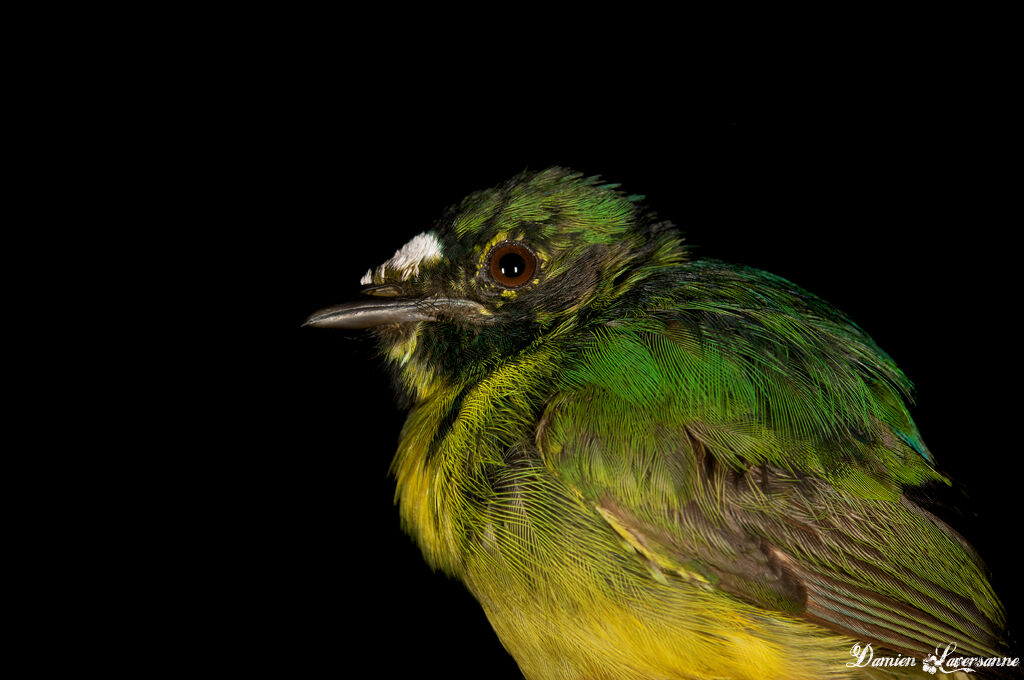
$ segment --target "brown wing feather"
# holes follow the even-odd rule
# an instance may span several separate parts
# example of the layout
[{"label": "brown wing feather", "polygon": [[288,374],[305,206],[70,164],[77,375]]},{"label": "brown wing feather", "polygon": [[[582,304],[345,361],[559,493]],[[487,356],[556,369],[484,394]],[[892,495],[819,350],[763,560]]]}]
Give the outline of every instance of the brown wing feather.
[{"label": "brown wing feather", "polygon": [[[964,654],[995,656],[1004,648],[1002,610],[983,577],[958,571],[984,569],[975,555],[954,531],[904,498],[901,502],[870,501],[848,497],[821,480],[793,479],[777,469],[761,468],[742,474],[718,475],[715,504],[692,501],[674,516],[670,527],[641,517],[604,498],[600,507],[658,559],[705,571],[716,587],[746,601],[771,609],[798,615],[834,631],[908,655],[923,656],[953,641]],[[910,559],[904,545],[894,550],[876,542],[888,532],[908,533],[936,558],[925,572],[921,558]],[[874,521],[882,528],[864,528]]]}]

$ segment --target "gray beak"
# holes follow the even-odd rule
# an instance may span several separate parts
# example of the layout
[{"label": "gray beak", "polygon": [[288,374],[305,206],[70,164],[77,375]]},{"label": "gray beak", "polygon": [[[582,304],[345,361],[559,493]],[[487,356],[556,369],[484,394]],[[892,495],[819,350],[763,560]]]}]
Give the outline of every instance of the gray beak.
[{"label": "gray beak", "polygon": [[320,310],[311,315],[303,325],[324,328],[363,329],[383,325],[404,323],[418,321],[433,321],[469,317],[478,322],[488,315],[484,307],[478,303],[469,300],[448,298],[402,298],[378,297],[373,299],[348,303],[330,307]]}]

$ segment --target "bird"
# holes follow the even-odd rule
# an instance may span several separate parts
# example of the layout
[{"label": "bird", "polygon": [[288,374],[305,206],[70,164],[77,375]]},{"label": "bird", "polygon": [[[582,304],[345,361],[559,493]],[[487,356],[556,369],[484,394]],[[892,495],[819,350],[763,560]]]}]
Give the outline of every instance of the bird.
[{"label": "bird", "polygon": [[498,186],[470,194],[359,281],[365,297],[314,312],[304,326],[367,331],[375,341],[407,415],[391,467],[401,522],[430,566],[462,581],[479,603],[502,644],[528,680],[928,678],[945,662],[973,663],[977,678],[1014,664],[1008,654],[1005,611],[975,550],[911,491],[950,486],[909,413],[912,384],[889,356],[855,323],[822,299],[770,272],[695,256],[676,226],[650,209],[646,197],[565,167],[522,172]]}]

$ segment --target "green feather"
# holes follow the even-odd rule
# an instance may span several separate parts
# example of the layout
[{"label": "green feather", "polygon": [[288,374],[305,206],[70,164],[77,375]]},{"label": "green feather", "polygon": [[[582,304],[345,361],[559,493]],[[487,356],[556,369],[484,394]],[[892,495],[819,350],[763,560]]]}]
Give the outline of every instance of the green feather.
[{"label": "green feather", "polygon": [[[819,677],[841,673],[854,639],[920,658],[952,640],[972,655],[1002,654],[1003,611],[977,555],[950,528],[908,499],[906,489],[924,484],[945,484],[907,409],[911,384],[890,358],[855,324],[819,298],[767,272],[710,260],[692,260],[678,233],[643,206],[639,195],[554,167],[469,196],[434,228],[441,256],[424,261],[417,274],[383,281],[420,305],[407,322],[380,324],[375,331],[411,410],[393,466],[403,521],[431,564],[464,580],[528,678]],[[513,288],[496,279],[490,258],[506,243],[525,245],[537,260],[534,278]]]}]

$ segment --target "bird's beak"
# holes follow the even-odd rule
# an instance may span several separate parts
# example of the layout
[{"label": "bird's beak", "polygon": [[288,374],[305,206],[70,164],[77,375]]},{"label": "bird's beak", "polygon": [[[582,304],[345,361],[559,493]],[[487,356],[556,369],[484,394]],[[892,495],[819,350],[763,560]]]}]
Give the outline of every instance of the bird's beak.
[{"label": "bird's beak", "polygon": [[362,329],[384,325],[420,321],[452,320],[460,318],[479,322],[489,315],[485,308],[477,302],[465,299],[436,297],[417,298],[409,297],[397,297],[402,292],[394,286],[378,286],[362,291],[368,295],[373,295],[374,299],[352,302],[321,309],[310,316],[303,325],[325,328]]}]

